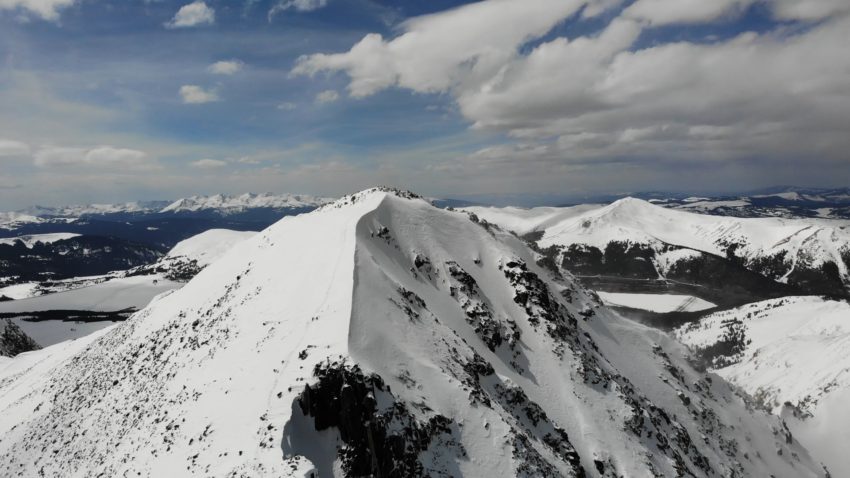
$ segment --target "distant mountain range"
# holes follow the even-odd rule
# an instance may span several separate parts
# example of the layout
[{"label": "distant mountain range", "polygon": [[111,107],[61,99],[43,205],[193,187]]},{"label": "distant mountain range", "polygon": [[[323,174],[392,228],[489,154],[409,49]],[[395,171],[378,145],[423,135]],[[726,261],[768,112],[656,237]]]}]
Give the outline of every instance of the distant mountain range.
[{"label": "distant mountain range", "polygon": [[27,235],[41,235],[53,233],[68,233],[114,237],[168,249],[185,239],[211,229],[223,229],[249,231],[262,230],[283,217],[308,212],[331,200],[326,198],[292,194],[246,194],[234,196],[220,194],[209,196],[194,196],[173,201],[159,201],[55,207],[38,206],[19,211],[0,213],[0,238],[12,238]]},{"label": "distant mountain range", "polygon": [[54,207],[37,206],[9,213],[0,213],[0,227],[5,223],[41,222],[55,220],[65,221],[96,218],[106,220],[138,219],[144,217],[203,217],[207,218],[228,217],[235,220],[246,219],[240,216],[252,212],[251,218],[263,217],[256,211],[263,211],[270,215],[277,213],[312,209],[333,199],[294,194],[247,193],[238,196],[220,194],[208,196],[193,196],[172,201],[141,201],[113,204],[97,204]]},{"label": "distant mountain range", "polygon": [[745,195],[737,196],[668,198],[658,197],[644,197],[655,204],[670,208],[680,209],[716,215],[743,217],[783,217],[792,218],[797,217],[850,219],[850,188],[830,189],[813,189],[789,187],[782,187],[758,191]]},{"label": "distant mountain range", "polygon": [[688,209],[710,214],[744,217],[813,217],[850,219],[850,188],[805,188],[790,186],[779,186],[734,194],[708,194],[696,195],[691,192],[686,193],[670,191],[642,191],[580,196],[532,194],[509,194],[461,196],[464,200],[456,199],[457,207],[473,206],[520,207],[530,208],[551,206],[564,207],[586,204],[608,204],[627,197],[643,199],[666,207]]},{"label": "distant mountain range", "polygon": [[[728,306],[733,298],[759,299],[806,292],[844,294],[849,281],[846,229],[837,223],[780,222],[780,218],[806,218],[813,221],[845,217],[850,209],[850,189],[812,189],[779,187],[734,197],[692,197],[658,192],[641,194],[647,201],[627,203],[619,199],[605,215],[618,220],[594,219],[600,204],[565,208],[505,209],[476,208],[484,218],[522,234],[542,234],[541,247],[563,246],[558,258],[578,274],[600,276],[599,283],[613,275],[630,279],[669,279],[688,283],[724,285],[720,304]],[[122,264],[124,269],[149,263],[179,242],[209,230],[259,231],[287,216],[308,212],[332,200],[304,194],[258,194],[195,196],[175,200],[51,207],[38,206],[19,211],[0,213],[0,256],[6,251],[5,262],[0,263],[0,278],[18,276],[18,280],[32,280],[34,274],[52,273],[58,280],[81,274],[102,274]],[[781,244],[758,244],[758,251],[752,250],[749,236],[759,236],[762,226],[789,239]],[[78,245],[68,250],[92,251],[72,265],[75,254],[65,257],[65,250],[45,239],[60,237]],[[17,240],[31,249],[33,240],[42,240],[35,253],[19,259],[12,250]],[[434,205],[445,208],[470,207],[470,202],[450,199],[428,199]],[[738,222],[737,218],[772,218],[754,229],[736,233],[741,227],[756,223]],[[697,224],[687,225],[689,219],[698,217],[716,232],[706,232]],[[618,242],[639,245],[619,251],[608,245]],[[572,229],[553,240],[544,239],[562,227]],[[672,238],[665,228],[691,227]],[[673,210],[701,213],[697,215],[676,216]],[[596,242],[587,243],[591,231],[599,232]],[[648,231],[662,218],[666,225]],[[594,226],[588,230],[581,225],[586,219]],[[616,229],[627,225],[627,232]],[[579,251],[579,244],[590,247]]]}]

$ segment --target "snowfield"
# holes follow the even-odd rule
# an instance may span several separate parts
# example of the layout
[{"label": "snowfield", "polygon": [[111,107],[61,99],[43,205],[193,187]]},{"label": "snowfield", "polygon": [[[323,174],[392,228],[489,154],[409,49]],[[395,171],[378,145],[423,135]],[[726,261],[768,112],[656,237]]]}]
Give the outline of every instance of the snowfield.
[{"label": "snowfield", "polygon": [[74,342],[67,342],[0,363],[0,439],[0,476],[367,476],[468,476],[472,477],[593,476],[824,476],[824,471],[776,417],[748,408],[727,383],[689,368],[683,348],[665,334],[623,319],[602,306],[570,278],[537,267],[535,255],[516,237],[473,221],[464,213],[441,210],[412,195],[377,189],[350,196],[308,214],[287,218],[230,250],[181,289],[161,296],[124,323]]},{"label": "snowfield", "polygon": [[726,342],[725,353],[713,357],[713,369],[720,375],[741,387],[775,413],[785,416],[795,435],[804,438],[813,454],[828,465],[834,476],[850,476],[850,461],[847,456],[847,445],[850,441],[850,413],[846,412],[850,393],[850,306],[847,302],[826,300],[816,297],[787,297],[747,305],[736,309],[711,314],[697,322],[678,329],[675,334],[682,342],[698,351]]},{"label": "snowfield", "polygon": [[630,293],[616,293],[597,291],[604,304],[610,306],[626,307],[650,311],[659,313],[680,312],[695,312],[710,309],[717,305],[693,296],[673,294],[652,294]]},{"label": "snowfield", "polygon": [[167,280],[160,276],[136,276],[132,277],[116,278],[90,286],[41,296],[6,302],[0,302],[0,313],[19,313],[58,310],[66,310],[112,312],[133,308],[140,309],[146,306],[153,297],[162,293],[183,286],[179,283]]},{"label": "snowfield", "polygon": [[25,334],[41,347],[47,347],[70,340],[80,339],[105,328],[115,325],[116,321],[109,320],[89,321],[55,320],[49,320],[29,321],[19,317],[8,319],[15,323]]},{"label": "snowfield", "polygon": [[27,283],[17,284],[4,287],[0,287],[0,297],[5,297],[16,300],[32,297],[38,295],[37,291],[39,283],[35,282],[29,282]]},{"label": "snowfield", "polygon": [[212,229],[180,242],[168,252],[167,257],[181,257],[191,260],[195,260],[200,266],[207,266],[219,258],[237,244],[257,234],[257,232],[251,231],[236,231],[224,229]]}]

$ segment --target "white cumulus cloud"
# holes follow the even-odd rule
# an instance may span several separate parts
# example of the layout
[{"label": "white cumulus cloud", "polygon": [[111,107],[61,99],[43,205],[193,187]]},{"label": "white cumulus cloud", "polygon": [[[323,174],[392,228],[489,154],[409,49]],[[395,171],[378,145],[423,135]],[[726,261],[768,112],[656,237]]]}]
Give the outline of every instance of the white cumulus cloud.
[{"label": "white cumulus cloud", "polygon": [[339,93],[335,90],[326,90],[321,92],[316,95],[316,102],[321,104],[330,103],[339,100]]},{"label": "white cumulus cloud", "polygon": [[329,0],[286,0],[278,3],[270,9],[269,14],[268,13],[270,19],[275,15],[279,13],[290,9],[301,12],[306,12],[316,10],[325,7]]},{"label": "white cumulus cloud", "polygon": [[[658,158],[723,159],[816,157],[821,160],[846,158],[850,140],[843,125],[850,124],[850,55],[846,54],[846,36],[850,28],[850,15],[839,14],[846,2],[816,0],[804,8],[785,0],[767,2],[774,15],[804,20],[828,15],[825,20],[803,29],[788,30],[779,25],[776,32],[746,33],[716,42],[663,42],[636,47],[637,36],[654,25],[681,22],[710,22],[744,8],[751,0],[720,0],[709,2],[686,0],[637,0],[599,32],[583,36],[543,38],[554,26],[587,5],[597,6],[601,3],[564,0],[488,0],[407,21],[398,36],[388,40],[377,34],[368,34],[347,52],[300,57],[291,74],[312,75],[322,72],[344,72],[350,79],[348,90],[352,96],[363,97],[394,86],[420,93],[447,93],[453,96],[462,115],[476,128],[506,133],[517,142],[474,158],[504,161],[536,157],[554,163],[598,158]],[[692,5],[692,9],[678,8],[678,3]]]},{"label": "white cumulus cloud", "polygon": [[30,153],[30,148],[28,144],[19,141],[4,139],[0,138],[0,157],[9,157],[28,156]]},{"label": "white cumulus cloud", "polygon": [[197,85],[184,85],[180,87],[179,93],[184,104],[203,104],[218,101],[219,97],[215,91],[205,89]]},{"label": "white cumulus cloud", "polygon": [[195,1],[195,2],[182,6],[171,20],[164,25],[169,28],[179,28],[192,27],[202,25],[209,25],[215,22],[215,10],[202,1]]},{"label": "white cumulus cloud", "polygon": [[715,0],[708,1],[700,0],[637,0],[625,10],[624,16],[647,22],[654,26],[673,24],[693,24],[710,22],[725,18],[738,16],[757,3],[766,4],[776,18],[784,20],[818,20],[840,13],[850,11],[850,3],[845,0]]},{"label": "white cumulus cloud", "polygon": [[34,165],[41,168],[58,167],[92,167],[103,168],[116,167],[132,169],[151,169],[155,164],[147,153],[138,150],[122,148],[117,148],[110,146],[100,146],[93,148],[63,147],[47,147],[37,150],[33,156]]},{"label": "white cumulus cloud", "polygon": [[339,54],[315,54],[300,58],[293,70],[293,75],[312,75],[324,71],[345,71],[352,78],[348,89],[353,96],[362,97],[391,86],[399,86],[421,92],[441,92],[464,83],[492,78],[516,54],[519,46],[546,33],[568,16],[578,11],[586,2],[575,0],[529,0],[521,1],[489,0],[464,6],[445,12],[411,19],[403,25],[404,33],[393,40],[386,40],[379,34],[368,34],[348,52]]},{"label": "white cumulus cloud", "polygon": [[227,162],[222,160],[210,159],[200,159],[191,163],[191,166],[201,169],[217,169],[226,166]]},{"label": "white cumulus cloud", "polygon": [[638,0],[625,10],[624,15],[635,19],[642,20],[654,25],[661,25],[679,23],[698,23],[715,20],[723,16],[738,14],[757,0],[713,0],[709,1],[699,0]]},{"label": "white cumulus cloud", "polygon": [[219,61],[212,64],[208,68],[208,72],[219,75],[232,75],[240,71],[244,66],[242,62],[238,60],[228,60],[224,61]]},{"label": "white cumulus cloud", "polygon": [[58,20],[60,15],[60,10],[74,4],[76,0],[0,0],[0,10],[14,10],[19,9],[31,12],[45,20],[54,21]]}]

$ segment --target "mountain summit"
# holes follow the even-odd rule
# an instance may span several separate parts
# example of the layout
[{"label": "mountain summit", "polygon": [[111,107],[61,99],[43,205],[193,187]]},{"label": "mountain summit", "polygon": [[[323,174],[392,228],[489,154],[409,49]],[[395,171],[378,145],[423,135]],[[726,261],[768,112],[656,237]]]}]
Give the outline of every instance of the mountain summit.
[{"label": "mountain summit", "polygon": [[374,189],[343,198],[307,214],[287,218],[238,245],[178,291],[162,296],[124,323],[83,340],[25,354],[0,368],[0,476],[365,476],[726,476],[824,476],[824,472],[779,420],[751,408],[719,377],[702,375],[687,366],[682,349],[664,334],[627,321],[602,306],[567,274],[538,267],[535,255],[517,238],[464,213],[439,210],[411,193]]}]

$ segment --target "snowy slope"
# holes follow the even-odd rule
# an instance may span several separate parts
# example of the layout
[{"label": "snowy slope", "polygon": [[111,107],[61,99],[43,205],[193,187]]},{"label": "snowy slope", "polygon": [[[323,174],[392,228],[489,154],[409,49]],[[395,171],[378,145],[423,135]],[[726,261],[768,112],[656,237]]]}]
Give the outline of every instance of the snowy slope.
[{"label": "snowy slope", "polygon": [[6,297],[14,300],[32,297],[39,295],[38,290],[39,282],[28,282],[26,283],[16,284],[4,287],[0,287],[0,297]]},{"label": "snowy slope", "polygon": [[44,234],[28,235],[11,238],[0,238],[0,245],[13,245],[18,242],[22,242],[27,247],[31,249],[37,243],[50,244],[55,242],[81,236],[79,234],[71,233],[50,233],[48,234]]},{"label": "snowy slope", "polygon": [[251,231],[236,231],[224,229],[212,229],[180,242],[168,252],[167,257],[172,258],[178,257],[196,261],[200,266],[206,266],[215,261],[235,245],[257,234],[257,232]]},{"label": "snowy slope", "polygon": [[165,213],[192,212],[207,210],[216,210],[224,215],[231,214],[254,208],[269,208],[278,209],[316,207],[330,201],[329,199],[304,195],[288,194],[272,194],[268,193],[260,194],[247,193],[237,196],[220,194],[209,196],[194,196],[180,199],[163,208],[160,212]]},{"label": "snowy slope", "polygon": [[181,241],[164,256],[155,263],[138,267],[125,272],[122,276],[151,275],[162,276],[172,281],[187,282],[204,268],[217,260],[237,244],[257,234],[253,231],[238,231],[223,229],[212,229]]},{"label": "snowy slope", "polygon": [[823,477],[823,472],[775,418],[747,408],[723,381],[696,373],[682,357],[684,350],[664,334],[624,320],[597,304],[568,277],[561,283],[535,265],[535,255],[515,237],[470,221],[466,214],[443,211],[408,195],[372,190],[342,199],[309,214],[287,218],[235,247],[180,290],[160,297],[144,310],[88,343],[72,343],[22,356],[31,362],[18,366],[15,359],[0,370],[0,462],[12,464],[1,475],[124,476],[312,476],[356,475],[407,476],[769,476]]},{"label": "snowy slope", "polygon": [[[533,211],[479,208],[469,208],[484,219],[521,234],[537,230],[543,233],[538,243],[540,247],[581,245],[593,247],[603,251],[613,241],[646,246],[655,251],[655,268],[662,278],[673,264],[663,259],[664,254],[691,254],[695,251],[722,257],[732,254],[752,270],[781,282],[787,282],[790,276],[811,271],[819,273],[825,263],[832,263],[845,286],[850,285],[850,221],[818,219],[746,218],[705,215],[665,208],[639,199],[626,198],[603,207],[592,208],[581,214],[574,214],[576,208],[563,208],[564,219],[557,222],[546,222],[529,229],[528,216]],[[547,216],[554,216],[558,213],[547,211]]]},{"label": "snowy slope", "polygon": [[497,224],[506,229],[523,235],[536,231],[542,231],[565,220],[569,220],[588,212],[604,207],[603,205],[588,204],[570,207],[546,207],[528,208],[508,207],[500,208],[496,207],[474,206],[462,208],[462,210],[470,212],[489,222]]},{"label": "snowy slope", "polygon": [[850,461],[847,457],[847,445],[850,441],[850,413],[845,412],[850,394],[850,303],[826,300],[816,297],[787,297],[748,305],[732,310],[715,313],[676,331],[676,336],[700,355],[710,360],[717,373],[743,388],[774,412],[786,414],[796,435],[806,438],[813,453],[827,463],[834,476],[850,476]]}]

